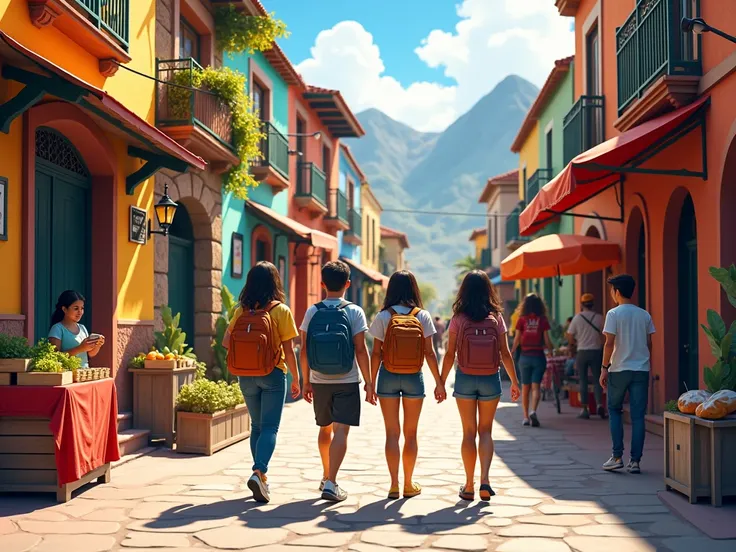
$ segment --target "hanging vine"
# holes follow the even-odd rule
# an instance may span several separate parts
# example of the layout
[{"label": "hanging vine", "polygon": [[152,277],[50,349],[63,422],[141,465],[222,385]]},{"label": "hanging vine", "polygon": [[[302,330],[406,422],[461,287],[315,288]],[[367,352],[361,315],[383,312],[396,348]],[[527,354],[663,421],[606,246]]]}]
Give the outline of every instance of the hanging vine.
[{"label": "hanging vine", "polygon": [[287,38],[289,34],[283,21],[276,19],[273,13],[267,16],[252,16],[245,13],[241,10],[237,10],[233,5],[216,7],[214,16],[217,41],[217,47],[227,53],[244,53],[252,54],[257,51],[266,51],[270,49],[277,38]]}]

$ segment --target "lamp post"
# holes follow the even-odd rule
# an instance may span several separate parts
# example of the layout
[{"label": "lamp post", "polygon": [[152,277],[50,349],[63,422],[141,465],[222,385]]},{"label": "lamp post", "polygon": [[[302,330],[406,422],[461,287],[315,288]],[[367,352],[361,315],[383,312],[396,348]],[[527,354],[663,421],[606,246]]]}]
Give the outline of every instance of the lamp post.
[{"label": "lamp post", "polygon": [[168,194],[168,185],[166,182],[164,189],[164,194],[154,207],[154,210],[158,224],[161,230],[153,230],[152,228],[151,219],[148,220],[148,237],[149,241],[153,234],[159,234],[164,236],[168,236],[169,230],[174,218],[178,205],[178,204],[171,199]]},{"label": "lamp post", "polygon": [[[312,137],[316,140],[319,141],[322,135],[321,131],[316,131],[312,133],[292,133],[285,135],[288,137]],[[304,154],[298,150],[288,150],[288,155],[296,155],[301,157]]]},{"label": "lamp post", "polygon": [[684,17],[681,22],[681,28],[683,32],[688,33],[692,32],[697,35],[700,35],[706,33],[711,32],[736,44],[736,37],[735,37],[707,24],[702,18],[690,18]]}]

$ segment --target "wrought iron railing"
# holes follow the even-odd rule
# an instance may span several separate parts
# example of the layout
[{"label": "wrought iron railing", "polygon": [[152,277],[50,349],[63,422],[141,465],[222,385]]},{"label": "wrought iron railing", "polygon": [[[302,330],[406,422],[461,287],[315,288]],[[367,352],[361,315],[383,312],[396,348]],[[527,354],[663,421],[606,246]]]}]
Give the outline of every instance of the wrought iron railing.
[{"label": "wrought iron railing", "polygon": [[262,131],[265,136],[261,142],[260,148],[263,157],[258,159],[254,160],[253,165],[260,166],[270,166],[277,170],[284,177],[288,178],[289,168],[289,149],[288,140],[271,122],[264,122],[262,126]]},{"label": "wrought iron railing", "polygon": [[98,29],[102,29],[113,37],[127,52],[129,47],[129,0],[76,0],[76,4],[81,8],[87,17]]},{"label": "wrought iron railing", "polygon": [[552,177],[552,168],[541,168],[534,172],[527,182],[525,200],[528,203],[535,197],[543,185],[544,186]]},{"label": "wrought iron railing", "polygon": [[350,208],[348,213],[349,225],[349,233],[358,238],[362,237],[361,236],[362,224],[361,212],[354,209]]},{"label": "wrought iron railing", "polygon": [[346,194],[342,190],[336,189],[330,190],[330,195],[329,218],[338,219],[344,223],[349,225],[348,210],[348,200]]},{"label": "wrought iron railing", "polygon": [[603,142],[605,137],[604,122],[604,96],[581,96],[564,118],[563,145],[564,164],[566,165],[575,157],[581,153]]},{"label": "wrought iron railing", "polygon": [[227,146],[232,147],[232,112],[230,107],[220,96],[206,89],[197,87],[196,72],[203,69],[192,57],[186,59],[158,60],[156,75],[158,80],[157,87],[156,124],[161,127],[174,126],[196,125],[208,132]]},{"label": "wrought iron railing", "polygon": [[300,162],[298,165],[296,197],[310,197],[316,200],[321,204],[326,207],[326,176],[314,163],[308,162]]},{"label": "wrought iron railing", "polygon": [[519,216],[526,205],[521,201],[509,214],[506,219],[505,228],[506,232],[505,237],[507,246],[513,243],[525,240],[520,234]]},{"label": "wrought iron railing", "polygon": [[618,110],[620,116],[628,105],[643,95],[644,91],[658,78],[663,75],[702,75],[702,70],[700,55],[700,38],[692,33],[683,33],[680,24],[682,17],[698,17],[699,6],[689,2],[684,3],[679,0],[636,0],[636,7],[621,27],[616,30],[617,63],[618,77]]}]

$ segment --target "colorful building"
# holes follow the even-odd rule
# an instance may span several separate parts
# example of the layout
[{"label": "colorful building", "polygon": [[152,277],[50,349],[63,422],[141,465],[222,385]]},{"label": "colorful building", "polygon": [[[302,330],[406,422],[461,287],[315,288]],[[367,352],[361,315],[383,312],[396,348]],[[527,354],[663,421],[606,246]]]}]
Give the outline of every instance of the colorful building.
[{"label": "colorful building", "polygon": [[363,266],[370,270],[380,279],[380,283],[368,281],[363,285],[363,302],[365,310],[369,317],[381,309],[383,298],[383,292],[388,282],[388,278],[381,271],[380,259],[381,227],[380,221],[383,208],[375,196],[369,183],[365,180],[361,186],[361,195],[363,230],[363,245],[361,249],[361,262]]},{"label": "colorful building", "polygon": [[[520,217],[521,234],[533,235],[562,213],[574,219],[574,233],[614,242],[620,246],[621,258],[612,258],[610,270],[576,277],[576,290],[594,292],[606,310],[612,306],[605,284],[606,275],[625,272],[634,275],[638,284],[634,299],[651,313],[658,332],[653,337],[650,410],[661,413],[666,400],[675,399],[683,389],[703,387],[701,366],[714,363],[710,346],[698,324],[705,322],[707,309],[719,311],[728,322],[734,318],[734,310],[708,272],[709,267],[730,265],[736,257],[736,221],[730,210],[736,202],[736,109],[732,100],[736,91],[735,62],[732,45],[713,33],[698,35],[681,30],[682,17],[701,17],[714,25],[733,19],[728,3],[661,0],[624,0],[617,2],[556,0],[561,15],[574,17],[577,67],[574,78],[575,102],[563,126],[565,167],[526,208]],[[630,62],[647,59],[647,63]]]},{"label": "colorful building", "polygon": [[405,261],[404,251],[410,247],[408,239],[405,233],[399,231],[385,226],[380,226],[381,238],[379,258],[382,273],[389,277],[396,271],[408,269],[408,265]]},{"label": "colorful building", "polygon": [[485,268],[491,266],[490,251],[488,244],[488,228],[477,228],[472,231],[468,240],[473,243],[473,256],[476,262],[481,266]]}]

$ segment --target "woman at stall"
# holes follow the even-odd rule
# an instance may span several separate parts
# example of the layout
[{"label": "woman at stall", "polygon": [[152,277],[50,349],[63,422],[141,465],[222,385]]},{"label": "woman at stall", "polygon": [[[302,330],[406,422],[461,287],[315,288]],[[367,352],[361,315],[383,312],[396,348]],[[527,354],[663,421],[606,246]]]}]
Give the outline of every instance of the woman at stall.
[{"label": "woman at stall", "polygon": [[51,321],[51,325],[48,335],[48,340],[57,350],[80,358],[83,367],[89,367],[89,358],[97,355],[105,342],[104,336],[97,334],[90,334],[85,326],[79,323],[84,314],[85,297],[81,294],[73,290],[65,290],[59,297]]}]

